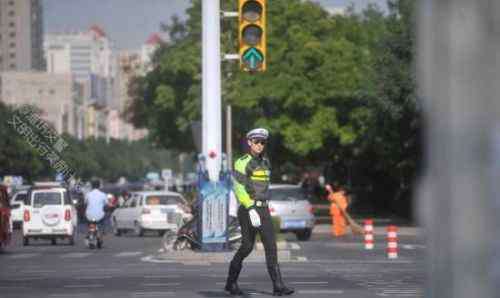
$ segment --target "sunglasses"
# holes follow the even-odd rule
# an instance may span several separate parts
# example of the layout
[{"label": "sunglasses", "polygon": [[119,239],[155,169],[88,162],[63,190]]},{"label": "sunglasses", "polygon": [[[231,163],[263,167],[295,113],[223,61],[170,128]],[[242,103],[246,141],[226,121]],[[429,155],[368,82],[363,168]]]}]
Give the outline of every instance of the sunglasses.
[{"label": "sunglasses", "polygon": [[266,145],[267,142],[264,140],[252,140],[252,143],[256,145],[258,144],[265,145]]}]

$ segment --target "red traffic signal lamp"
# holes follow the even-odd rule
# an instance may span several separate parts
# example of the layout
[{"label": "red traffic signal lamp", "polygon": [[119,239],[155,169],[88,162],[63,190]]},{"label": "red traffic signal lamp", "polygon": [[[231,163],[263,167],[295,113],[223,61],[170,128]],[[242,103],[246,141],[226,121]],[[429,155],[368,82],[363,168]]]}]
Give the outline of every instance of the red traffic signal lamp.
[{"label": "red traffic signal lamp", "polygon": [[240,68],[246,71],[255,72],[266,70],[266,0],[239,0],[239,46]]}]

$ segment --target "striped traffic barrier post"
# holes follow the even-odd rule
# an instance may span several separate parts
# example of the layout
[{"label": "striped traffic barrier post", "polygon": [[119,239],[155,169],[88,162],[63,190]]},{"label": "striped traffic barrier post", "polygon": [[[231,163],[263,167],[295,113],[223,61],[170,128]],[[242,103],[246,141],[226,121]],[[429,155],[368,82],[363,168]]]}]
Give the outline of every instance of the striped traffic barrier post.
[{"label": "striped traffic barrier post", "polygon": [[374,248],[374,244],[373,225],[373,220],[371,219],[366,219],[364,222],[364,239],[365,249],[370,250]]},{"label": "striped traffic barrier post", "polygon": [[392,225],[387,227],[387,255],[389,259],[394,259],[398,258],[398,238],[397,233],[398,229],[397,226]]}]

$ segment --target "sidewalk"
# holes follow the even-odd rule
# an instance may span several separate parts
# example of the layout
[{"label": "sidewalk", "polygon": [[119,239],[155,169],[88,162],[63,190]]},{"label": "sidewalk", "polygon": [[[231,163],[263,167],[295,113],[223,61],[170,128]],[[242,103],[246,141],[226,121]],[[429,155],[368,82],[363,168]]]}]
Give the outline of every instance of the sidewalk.
[{"label": "sidewalk", "polygon": [[[181,263],[188,265],[198,264],[199,265],[214,263],[227,263],[231,261],[236,251],[209,252],[186,250],[182,251],[161,251],[155,258],[162,261]],[[294,245],[294,243],[290,243],[286,241],[281,241],[276,244],[278,249],[277,253],[280,260],[285,262],[296,261],[297,258],[292,256],[291,250],[298,249]],[[265,255],[262,244],[258,242],[250,255],[244,260],[246,262],[265,263]]]},{"label": "sidewalk", "polygon": [[[237,250],[229,251],[214,252],[194,251],[188,249],[183,251],[167,251],[161,250],[154,258],[167,262],[176,262],[186,264],[196,264],[225,263],[230,262]],[[285,240],[277,242],[277,254],[280,261],[291,262],[300,260],[300,258],[292,255],[291,251],[300,249],[299,245],[295,243],[291,243]],[[250,255],[245,260],[245,262],[265,263],[265,253],[261,242],[256,242],[254,249]]]}]

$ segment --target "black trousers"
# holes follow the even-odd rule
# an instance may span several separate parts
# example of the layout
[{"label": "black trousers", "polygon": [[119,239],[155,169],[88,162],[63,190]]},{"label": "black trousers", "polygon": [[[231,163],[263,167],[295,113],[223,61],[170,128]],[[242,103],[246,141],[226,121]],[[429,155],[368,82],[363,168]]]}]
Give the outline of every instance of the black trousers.
[{"label": "black trousers", "polygon": [[270,274],[272,273],[277,264],[277,250],[274,230],[270,214],[267,206],[265,207],[255,207],[260,217],[261,225],[259,228],[254,228],[251,223],[248,211],[245,207],[240,206],[238,210],[238,219],[241,227],[242,237],[242,243],[232,260],[231,264],[237,271],[241,270],[242,262],[252,251],[254,246],[256,233],[259,233],[264,247],[267,267]]}]

